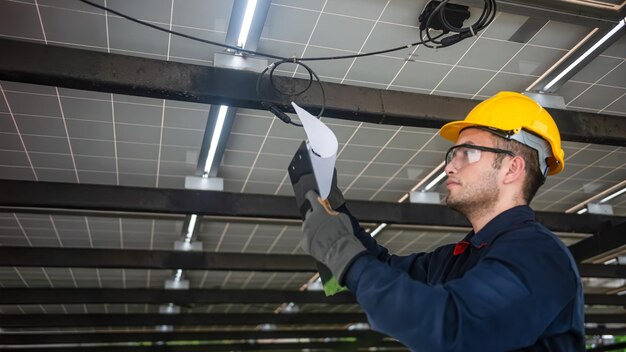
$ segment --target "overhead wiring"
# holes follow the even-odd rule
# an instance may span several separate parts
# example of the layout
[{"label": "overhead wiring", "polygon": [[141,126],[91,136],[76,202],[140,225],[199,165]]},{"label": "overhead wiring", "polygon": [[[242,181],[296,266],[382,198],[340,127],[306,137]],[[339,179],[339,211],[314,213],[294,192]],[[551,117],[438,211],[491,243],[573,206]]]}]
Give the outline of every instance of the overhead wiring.
[{"label": "overhead wiring", "polygon": [[[448,18],[455,7],[468,7],[450,4],[450,0],[429,1],[419,18],[421,22],[418,41],[400,46],[376,51],[346,55],[311,57],[293,57],[289,58],[263,52],[245,49],[240,47],[217,42],[201,38],[165,28],[136,18],[93,2],[88,0],[79,0],[79,1],[141,25],[173,35],[185,38],[190,40],[221,47],[231,50],[241,55],[253,55],[278,60],[267,67],[259,74],[256,87],[258,96],[263,106],[271,111],[284,122],[297,126],[301,125],[294,122],[277,106],[262,99],[260,89],[263,76],[268,73],[271,88],[285,96],[298,97],[310,88],[313,82],[313,77],[318,82],[322,95],[322,103],[318,118],[322,115],[326,101],[325,93],[320,79],[311,68],[303,63],[309,61],[327,61],[345,59],[353,59],[376,55],[380,55],[407,49],[420,45],[430,48],[444,48],[476,35],[494,20],[496,12],[496,0],[484,0],[483,10],[480,16],[472,25],[465,27],[455,26]],[[275,85],[274,73],[277,67],[286,63],[291,63],[302,66],[309,75],[309,82],[305,89],[299,92],[284,92]],[[455,18],[460,25],[464,22],[462,18],[460,22]],[[441,31],[435,34],[430,31]]]},{"label": "overhead wiring", "polygon": [[[317,116],[318,120],[321,117],[324,111],[326,102],[326,95],[321,81],[316,73],[307,65],[301,62],[286,59],[273,63],[266,67],[259,75],[256,84],[256,92],[261,101],[261,105],[273,113],[277,117],[286,123],[301,127],[302,125],[294,121],[278,107],[274,104],[264,100],[261,93],[261,85],[262,79],[269,70],[269,81],[272,88],[277,92],[282,95],[293,97],[295,98],[305,93],[311,87],[314,77],[320,88],[322,97],[322,103],[321,108]],[[308,84],[304,88],[297,91],[290,92],[281,88],[277,85],[273,74],[277,67],[286,63],[292,63],[303,67],[307,72],[309,76]]]},{"label": "overhead wiring", "polygon": [[[78,0],[84,3],[111,13],[131,21],[157,30],[188,39],[233,50],[238,52],[280,60],[291,61],[323,61],[356,58],[384,54],[396,51],[407,49],[433,41],[445,35],[445,32],[433,37],[426,31],[427,40],[420,40],[416,42],[382,50],[356,54],[333,56],[311,57],[293,57],[289,58],[262,52],[244,49],[240,47],[208,40],[158,26],[148,22],[133,17],[120,12],[87,0]],[[445,15],[445,5],[451,0],[443,0],[431,14],[427,17],[428,24],[434,16],[439,16],[447,26],[449,30],[455,34],[444,38],[440,41],[432,43],[437,44],[436,48],[443,48],[454,44],[463,39],[471,37],[490,24],[495,16],[496,8],[496,4],[495,0],[484,0],[485,4],[483,11],[479,19],[472,26],[461,28],[457,28],[447,23]]]},{"label": "overhead wiring", "polygon": [[[445,14],[450,0],[442,0],[434,9],[431,13],[426,16],[426,21],[424,26],[420,26],[420,38],[423,42],[425,46],[432,47],[430,43],[445,47],[450,46],[470,37],[474,36],[489,25],[494,20],[496,13],[496,4],[495,0],[485,0],[483,10],[480,16],[472,25],[465,27],[459,27],[452,25]],[[441,24],[443,34],[451,32],[455,34],[444,37],[440,40],[436,37],[431,37],[430,32],[422,30],[422,27],[430,28],[434,20],[439,20]],[[423,40],[423,32],[426,33],[427,40]]]}]

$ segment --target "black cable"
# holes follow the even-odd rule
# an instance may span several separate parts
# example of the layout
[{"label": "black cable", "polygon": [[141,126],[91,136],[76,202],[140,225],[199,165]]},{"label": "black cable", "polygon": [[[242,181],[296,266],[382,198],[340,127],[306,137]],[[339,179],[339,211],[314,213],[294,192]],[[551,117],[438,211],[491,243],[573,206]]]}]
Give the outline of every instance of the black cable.
[{"label": "black cable", "polygon": [[[256,83],[257,94],[263,106],[272,112],[283,121],[298,126],[302,126],[292,121],[290,117],[274,104],[264,101],[260,94],[260,83],[263,76],[269,71],[270,84],[274,90],[284,95],[298,97],[310,88],[314,77],[320,87],[322,95],[322,106],[317,118],[321,117],[325,108],[326,98],[322,83],[318,76],[309,66],[305,65],[302,61],[319,61],[357,58],[383,54],[406,49],[419,45],[423,45],[429,48],[440,48],[450,46],[460,41],[475,35],[490,24],[495,17],[496,9],[496,0],[486,0],[480,17],[469,27],[459,28],[452,26],[447,20],[444,13],[449,0],[442,0],[431,13],[427,15],[425,29],[420,28],[420,40],[410,44],[377,51],[357,54],[337,56],[288,58],[241,48],[200,38],[164,28],[138,19],[87,0],[78,0],[84,3],[111,13],[131,21],[157,30],[188,39],[233,50],[239,53],[245,53],[279,60],[266,68],[260,73]],[[304,67],[309,75],[309,83],[303,90],[293,93],[284,92],[277,88],[273,77],[275,69],[280,65],[289,62]],[[433,37],[430,32],[430,24],[437,15],[444,28],[441,33]],[[449,32],[456,33],[450,36],[442,37]],[[426,36],[424,39],[424,31]]]},{"label": "black cable", "polygon": [[[291,61],[295,62],[302,61],[321,61],[345,59],[356,58],[378,55],[406,49],[419,45],[424,45],[431,48],[435,46],[429,46],[427,41],[422,40],[412,43],[392,48],[370,52],[357,54],[334,56],[289,58],[261,52],[245,49],[235,46],[225,44],[208,40],[167,29],[133,17],[120,12],[87,0],[78,0],[89,5],[111,13],[136,23],[173,35],[179,36],[187,39],[221,47],[239,52],[280,60]],[[448,44],[437,42],[438,47],[443,47],[451,45],[457,42]],[[495,0],[485,0],[486,3],[493,2],[493,11],[495,14]],[[449,0],[444,0],[442,4],[449,2]],[[433,12],[429,19],[435,14],[438,12]],[[476,34],[479,29],[475,29]],[[428,38],[431,40],[436,38]]]},{"label": "black cable", "polygon": [[[285,59],[271,64],[262,71],[257,78],[256,87],[256,92],[263,106],[284,122],[292,125],[301,127],[303,125],[292,121],[292,119],[281,109],[274,104],[264,100],[261,95],[261,81],[265,74],[269,71],[269,80],[271,85],[274,90],[283,95],[294,97],[294,99],[303,94],[311,87],[314,78],[318,82],[322,96],[322,102],[321,109],[317,116],[318,120],[321,117],[325,109],[326,99],[325,91],[322,83],[317,74],[307,65],[301,62],[288,59]],[[306,70],[309,75],[309,83],[305,88],[295,92],[289,92],[279,89],[275,83],[273,73],[277,67],[286,63],[293,63],[301,66]]]},{"label": "black cable", "polygon": [[471,25],[467,27],[456,27],[450,24],[445,15],[446,6],[450,0],[443,0],[436,7],[427,18],[426,28],[429,28],[434,16],[438,16],[439,19],[445,31],[456,33],[455,34],[445,37],[438,41],[431,37],[427,31],[427,35],[430,42],[440,45],[444,47],[452,45],[460,41],[476,35],[480,31],[488,26],[495,19],[496,11],[496,4],[495,0],[485,0],[483,10],[479,18]]},{"label": "black cable", "polygon": [[170,30],[130,16],[101,5],[92,2],[88,0],[78,0],[89,5],[109,12],[131,21],[154,29],[174,35],[186,38],[191,40],[222,47],[240,52],[281,60],[285,59],[284,57],[263,53],[253,51],[234,46],[212,41],[189,35],[179,32]]}]

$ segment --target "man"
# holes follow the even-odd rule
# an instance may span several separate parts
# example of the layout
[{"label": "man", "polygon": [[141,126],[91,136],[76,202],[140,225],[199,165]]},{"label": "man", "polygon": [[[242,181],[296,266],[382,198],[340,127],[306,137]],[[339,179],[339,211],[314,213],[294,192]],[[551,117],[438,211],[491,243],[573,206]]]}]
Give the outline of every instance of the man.
[{"label": "man", "polygon": [[476,106],[464,120],[447,124],[439,131],[442,137],[456,143],[446,154],[447,205],[465,215],[474,229],[461,242],[436,248],[433,252],[399,256],[391,255],[362,229],[345,206],[339,190],[335,188],[329,199],[336,212],[325,205],[313,190],[305,194],[312,206],[303,224],[303,249],[330,268],[335,277],[352,291],[367,315],[372,328],[395,338],[415,351],[584,351],[583,297],[581,284],[575,263],[568,250],[554,234],[534,220],[534,212],[527,206],[546,177],[561,172],[564,164],[558,129],[548,112],[528,97],[513,92],[502,92]]}]

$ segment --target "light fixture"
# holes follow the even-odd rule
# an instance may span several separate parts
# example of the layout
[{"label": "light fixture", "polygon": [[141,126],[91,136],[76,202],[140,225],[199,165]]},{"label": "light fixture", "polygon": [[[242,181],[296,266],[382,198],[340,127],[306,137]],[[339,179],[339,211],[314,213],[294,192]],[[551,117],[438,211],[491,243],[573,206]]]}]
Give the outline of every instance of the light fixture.
[{"label": "light fixture", "polygon": [[284,305],[283,310],[282,308],[281,313],[288,314],[294,313],[298,313],[300,308],[293,302],[289,302],[288,304]]},{"label": "light fixture", "polygon": [[257,0],[248,0],[243,20],[238,39],[237,46],[244,49],[247,39],[254,15],[255,10],[257,2]]},{"label": "light fixture", "polygon": [[226,114],[228,110],[228,106],[222,105],[218,113],[217,119],[214,130],[212,136],[208,153],[206,163],[205,161],[204,173],[207,174],[209,173],[214,160],[220,136],[225,122]]},{"label": "light fixture", "polygon": [[446,177],[446,173],[444,172],[443,172],[440,174],[425,187],[423,191],[426,192],[438,185],[440,181]]},{"label": "light fixture", "polygon": [[[625,187],[605,197],[598,201],[598,203],[605,203],[625,193],[626,193],[626,187]],[[588,212],[588,208],[590,203],[592,202],[587,201],[587,207],[582,208],[575,213],[579,214],[583,214]],[[576,205],[579,206],[581,205]]]},{"label": "light fixture", "polygon": [[196,214],[192,214],[190,217],[190,218],[187,230],[185,237],[185,242],[189,243],[190,242],[193,235],[194,230],[197,220],[197,216]]},{"label": "light fixture", "polygon": [[372,238],[374,237],[388,225],[387,223],[380,223],[370,234],[370,235]]},{"label": "light fixture", "polygon": [[[614,185],[607,189],[589,198],[582,201],[566,210],[565,209],[565,213],[571,213],[579,211],[587,205],[587,204],[595,202],[598,203],[603,203],[598,200],[602,199],[605,202],[609,200],[614,198],[622,192],[623,194],[623,189],[626,189],[626,180]],[[620,193],[614,196],[613,193]]]},{"label": "light fixture", "polygon": [[183,270],[182,269],[178,269],[175,276],[174,281],[180,281],[182,277]]},{"label": "light fixture", "polygon": [[548,91],[552,87],[577,66],[597,49],[614,35],[623,27],[626,25],[626,19],[621,19],[615,27],[613,28],[592,46],[588,49],[580,56],[562,71],[553,79],[549,82],[543,87],[542,91]]},{"label": "light fixture", "polygon": [[626,192],[626,188],[624,188],[604,198],[599,201],[600,203],[604,203]]},{"label": "light fixture", "polygon": [[414,192],[416,190],[420,187],[435,174],[445,167],[445,161],[443,161],[425,177],[421,180],[411,189],[409,193],[404,194],[398,201],[398,203],[402,203],[403,202],[408,198],[409,198],[410,192]]},{"label": "light fixture", "polygon": [[617,2],[612,3],[609,1],[587,0],[563,0],[561,1],[572,3],[583,6],[593,7],[598,8],[605,9],[609,8],[609,9],[618,11],[624,6],[623,2],[621,5]]}]

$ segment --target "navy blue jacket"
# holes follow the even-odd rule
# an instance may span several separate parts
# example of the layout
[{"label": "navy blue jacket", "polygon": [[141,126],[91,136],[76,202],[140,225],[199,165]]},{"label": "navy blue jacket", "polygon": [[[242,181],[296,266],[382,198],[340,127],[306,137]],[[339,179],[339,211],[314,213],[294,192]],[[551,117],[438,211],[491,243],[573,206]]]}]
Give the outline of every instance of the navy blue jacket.
[{"label": "navy blue jacket", "polygon": [[413,351],[481,351],[584,351],[584,312],[582,287],[574,260],[565,245],[550,231],[535,220],[533,211],[527,206],[518,206],[501,213],[476,234],[472,231],[459,243],[440,247],[432,252],[400,256],[391,255],[362,229],[350,214],[355,233],[368,250],[351,264],[344,281],[366,313],[372,328],[397,339]]}]

